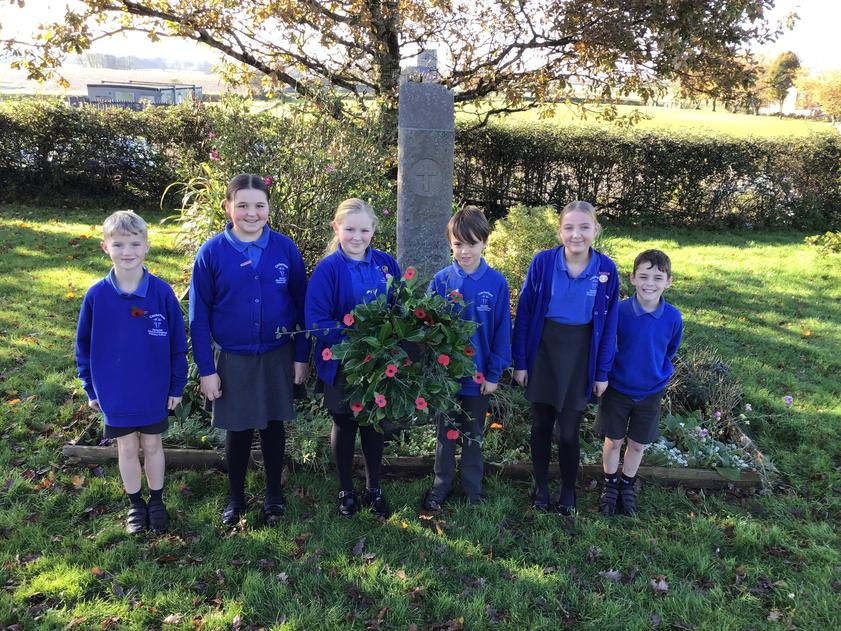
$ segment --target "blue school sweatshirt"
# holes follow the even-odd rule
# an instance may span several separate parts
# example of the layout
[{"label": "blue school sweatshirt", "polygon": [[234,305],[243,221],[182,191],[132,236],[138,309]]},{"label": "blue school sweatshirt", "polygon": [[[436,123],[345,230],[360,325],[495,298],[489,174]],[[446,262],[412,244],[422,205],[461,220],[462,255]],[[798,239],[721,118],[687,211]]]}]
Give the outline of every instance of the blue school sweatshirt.
[{"label": "blue school sweatshirt", "polygon": [[[345,315],[351,312],[358,303],[354,296],[353,283],[350,270],[342,252],[337,250],[320,261],[312,273],[306,298],[305,317],[307,328],[313,329],[316,340],[314,362],[317,375],[326,383],[333,385],[338,368],[339,361],[334,359],[326,361],[322,358],[322,351],[343,341],[346,327],[342,321]],[[388,274],[397,279],[402,275],[399,266],[394,258],[382,251],[370,248],[371,262],[383,276],[378,281],[384,290]]]},{"label": "blue school sweatshirt", "polygon": [[617,349],[609,381],[612,388],[638,401],[663,390],[667,385],[674,371],[673,362],[682,338],[683,329],[682,316],[678,310],[661,298],[659,306],[652,313],[646,313],[634,296],[620,303],[617,336]]},{"label": "blue school sweatshirt", "polygon": [[[446,298],[455,289],[463,295],[464,306],[460,308],[460,317],[464,320],[476,322],[480,325],[470,339],[476,353],[473,358],[477,371],[483,373],[486,380],[492,383],[498,383],[504,370],[511,364],[511,323],[509,289],[505,278],[482,259],[479,266],[472,274],[466,273],[457,262],[439,271],[430,283],[429,290]],[[462,380],[459,394],[465,396],[480,396],[480,387],[471,376]]]},{"label": "blue school sweatshirt", "polygon": [[190,289],[189,320],[194,358],[202,377],[215,373],[214,343],[224,352],[240,355],[255,355],[270,352],[295,340],[295,362],[309,362],[311,343],[304,334],[283,335],[281,330],[295,331],[297,326],[304,328],[303,310],[307,283],[304,262],[298,249],[289,237],[266,228],[269,238],[256,267],[244,251],[240,251],[221,233],[210,238],[199,249],[194,263]]},{"label": "blue school sweatshirt", "polygon": [[[538,253],[531,262],[519,297],[513,332],[513,342],[512,347],[515,370],[533,370],[535,360],[551,298],[554,274],[557,266],[557,257],[563,255],[562,245]],[[593,307],[592,332],[588,364],[588,381],[587,392],[591,392],[594,381],[607,381],[612,365],[616,346],[615,341],[618,313],[619,281],[615,263],[607,256],[593,249],[593,256],[598,256],[598,283]],[[557,349],[560,353],[565,349]]]},{"label": "blue school sweatshirt", "polygon": [[181,308],[171,288],[166,282],[146,271],[138,288],[131,294],[124,294],[116,284],[112,271],[109,275],[96,283],[87,291],[81,307],[76,340],[76,359],[80,378],[89,399],[98,401],[103,412],[106,424],[115,427],[143,426],[158,423],[168,416],[167,401],[169,396],[181,397],[187,381],[187,338]]}]

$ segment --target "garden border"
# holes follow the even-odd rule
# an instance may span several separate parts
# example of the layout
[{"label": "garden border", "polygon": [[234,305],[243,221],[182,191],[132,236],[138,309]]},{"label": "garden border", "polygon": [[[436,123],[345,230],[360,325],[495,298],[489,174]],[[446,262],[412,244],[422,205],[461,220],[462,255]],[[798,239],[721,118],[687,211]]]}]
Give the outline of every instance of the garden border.
[{"label": "garden border", "polygon": [[[663,486],[701,489],[752,488],[762,488],[763,477],[755,471],[742,471],[740,479],[734,480],[725,477],[713,470],[682,468],[641,466],[638,474],[643,480],[655,482]],[[165,448],[167,466],[202,469],[213,468],[225,469],[225,450],[203,449]],[[427,475],[433,470],[434,456],[410,457],[383,457],[383,473],[403,477],[418,477]],[[104,446],[87,446],[67,444],[61,450],[70,463],[103,464],[117,460],[116,445]],[[501,463],[485,462],[486,473],[495,473],[512,479],[529,479],[532,474],[532,466],[528,461]],[[600,479],[603,475],[601,464],[581,465],[578,477],[583,480]],[[262,463],[262,453],[258,450],[252,450],[253,463]],[[363,459],[357,455],[354,462],[356,469],[363,466]],[[290,462],[292,468],[307,467],[300,463]]]}]

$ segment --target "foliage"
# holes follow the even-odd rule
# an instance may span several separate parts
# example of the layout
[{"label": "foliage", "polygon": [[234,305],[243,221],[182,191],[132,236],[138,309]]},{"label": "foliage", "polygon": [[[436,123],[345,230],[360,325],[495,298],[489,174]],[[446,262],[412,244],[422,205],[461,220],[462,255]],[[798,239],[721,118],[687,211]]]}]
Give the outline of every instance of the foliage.
[{"label": "foliage", "polygon": [[668,388],[667,392],[674,414],[684,415],[699,411],[708,417],[712,417],[717,413],[723,419],[734,418],[736,412],[741,406],[743,399],[742,391],[733,375],[730,367],[715,349],[706,346],[684,345],[675,361],[675,372]]},{"label": "foliage", "polygon": [[341,361],[348,386],[348,401],[360,425],[374,425],[379,431],[382,420],[423,420],[431,413],[447,414],[460,408],[457,396],[461,379],[473,377],[479,383],[485,377],[480,373],[475,373],[474,354],[470,339],[477,326],[475,322],[462,320],[459,314],[463,299],[457,290],[445,298],[436,293],[426,294],[426,282],[421,282],[414,268],[408,267],[402,279],[389,279],[390,298],[383,294],[370,303],[357,305],[351,313],[345,316],[345,340],[331,349],[325,349],[326,359],[332,357]]},{"label": "foliage", "polygon": [[782,52],[771,64],[766,74],[765,81],[776,100],[780,105],[780,110],[782,113],[782,105],[791,87],[793,87],[795,80],[800,69],[800,61],[796,54],[790,51]]},{"label": "foliage", "polygon": [[705,469],[717,469],[725,475],[738,477],[739,471],[753,468],[753,458],[745,449],[732,443],[723,442],[708,428],[704,426],[703,417],[699,413],[683,416],[666,415],[662,421],[665,436],[658,441],[651,454],[646,453],[646,458],[652,454],[655,460],[648,460],[655,465],[658,451],[673,454],[676,448],[681,455],[674,461],[687,467]]},{"label": "foliage", "polygon": [[[148,33],[151,40],[164,36],[191,39],[216,49],[229,61],[223,72],[232,83],[248,85],[259,76],[267,93],[288,90],[316,103],[338,116],[342,104],[325,92],[325,85],[363,99],[373,93],[384,114],[387,137],[394,138],[401,62],[415,51],[439,44],[445,48],[439,58],[442,83],[455,91],[456,102],[483,101],[492,109],[526,109],[542,103],[556,103],[582,95],[606,101],[633,93],[647,100],[658,90],[657,80],[675,79],[690,73],[707,78],[730,73],[751,40],[766,41],[771,34],[765,14],[773,5],[773,0],[709,0],[671,3],[625,2],[620,5],[613,0],[528,0],[516,3],[494,0],[459,4],[418,0],[355,2],[271,2],[267,0],[235,4],[213,0],[181,0],[165,3],[154,0],[110,2],[85,0],[55,23],[42,25],[34,43],[4,41],[14,67],[26,69],[30,78],[43,79],[70,54],[83,54],[94,41],[129,29]],[[489,106],[487,98],[502,98],[502,107]]]},{"label": "foliage", "polygon": [[818,247],[824,254],[836,253],[834,254],[841,253],[841,232],[838,231],[834,232],[828,231],[823,234],[811,236],[805,238],[805,243]]},{"label": "foliage", "polygon": [[493,217],[501,217],[507,208],[519,203],[534,207],[549,204],[559,208],[575,198],[594,202],[604,221],[641,225],[676,225],[713,228],[754,227],[823,227],[841,224],[841,138],[835,132],[798,139],[775,139],[731,138],[720,136],[701,137],[690,134],[646,132],[594,127],[563,127],[545,124],[491,125],[479,130],[461,129],[457,134],[455,197],[485,207]]},{"label": "foliage", "polygon": [[815,76],[804,77],[797,81],[799,99],[806,99],[809,106],[819,107],[822,112],[836,122],[841,116],[841,72],[831,71]]},{"label": "foliage", "polygon": [[393,185],[384,177],[390,155],[380,147],[374,127],[351,127],[324,116],[314,117],[299,108],[290,107],[277,115],[252,112],[251,101],[230,95],[211,111],[208,130],[199,144],[202,161],[182,163],[179,167],[181,179],[167,190],[180,199],[179,221],[182,225],[182,243],[188,252],[194,252],[205,239],[222,229],[226,221],[222,205],[228,180],[238,173],[249,172],[263,176],[270,185],[270,225],[291,237],[300,249],[310,270],[319,259],[330,234],[330,223],[338,203],[348,197],[361,197],[372,203],[382,217],[378,238],[379,248],[393,249],[396,216]]}]

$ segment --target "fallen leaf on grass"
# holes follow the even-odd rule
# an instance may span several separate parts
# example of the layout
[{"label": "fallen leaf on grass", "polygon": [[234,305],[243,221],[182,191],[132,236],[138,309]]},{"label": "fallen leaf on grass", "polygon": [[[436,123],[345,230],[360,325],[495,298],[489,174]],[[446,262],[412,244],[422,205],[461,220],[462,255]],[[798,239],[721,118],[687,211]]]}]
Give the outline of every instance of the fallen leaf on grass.
[{"label": "fallen leaf on grass", "polygon": [[615,582],[620,582],[622,579],[622,572],[615,570],[611,569],[606,571],[601,571],[597,574],[602,577],[608,580]]},{"label": "fallen leaf on grass", "polygon": [[71,629],[77,626],[84,624],[88,619],[87,617],[75,617],[66,625],[65,625],[64,629]]},{"label": "fallen leaf on grass", "polygon": [[289,585],[289,577],[287,573],[285,572],[281,572],[276,575],[277,581],[283,585]]},{"label": "fallen leaf on grass", "polygon": [[650,617],[650,622],[652,627],[657,627],[661,624],[662,620],[660,615],[656,613],[652,613]]},{"label": "fallen leaf on grass", "polygon": [[596,560],[600,558],[602,554],[602,549],[594,546],[591,546],[588,551],[586,556],[587,560],[591,562]]},{"label": "fallen leaf on grass", "polygon": [[86,479],[84,475],[74,475],[72,478],[72,483],[75,488],[80,489],[84,487]]},{"label": "fallen leaf on grass", "polygon": [[669,590],[669,586],[666,580],[666,577],[662,575],[658,575],[651,579],[650,584],[655,594],[666,594]]},{"label": "fallen leaf on grass", "polygon": [[100,624],[100,629],[109,629],[115,627],[121,620],[119,616],[115,615],[111,615],[102,620]]},{"label": "fallen leaf on grass", "polygon": [[98,579],[103,580],[111,580],[115,577],[113,575],[100,567],[96,566],[91,569],[91,573]]},{"label": "fallen leaf on grass", "polygon": [[240,629],[242,622],[242,618],[241,614],[237,614],[233,619],[231,625],[231,631],[237,631]]},{"label": "fallen leaf on grass", "polygon": [[171,563],[178,560],[178,557],[171,554],[165,554],[155,558],[156,562],[160,564],[164,564]]},{"label": "fallen leaf on grass", "polygon": [[430,627],[432,631],[462,631],[464,628],[464,617],[459,617],[454,619],[448,620],[447,622],[434,624]]},{"label": "fallen leaf on grass", "polygon": [[162,620],[163,624],[171,624],[173,625],[181,623],[185,615],[178,613],[180,614],[171,614],[167,616]]},{"label": "fallen leaf on grass", "polygon": [[357,542],[354,546],[351,553],[355,556],[362,556],[366,540],[366,537],[362,536]]},{"label": "fallen leaf on grass", "polygon": [[748,590],[752,594],[761,596],[769,593],[774,590],[775,586],[774,581],[766,576],[759,576],[756,585]]},{"label": "fallen leaf on grass", "polygon": [[779,621],[783,618],[783,614],[779,610],[773,609],[768,613],[767,620],[771,622],[775,622]]}]

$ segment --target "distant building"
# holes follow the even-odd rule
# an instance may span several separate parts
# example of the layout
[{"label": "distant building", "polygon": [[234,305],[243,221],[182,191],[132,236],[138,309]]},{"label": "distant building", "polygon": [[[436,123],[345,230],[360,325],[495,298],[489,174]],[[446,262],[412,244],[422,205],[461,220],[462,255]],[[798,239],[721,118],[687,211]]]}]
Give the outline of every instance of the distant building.
[{"label": "distant building", "polygon": [[104,82],[96,84],[87,84],[88,99],[93,102],[103,101],[109,102],[168,104],[178,104],[187,99],[202,100],[202,88],[196,85],[133,81],[125,82]]}]

